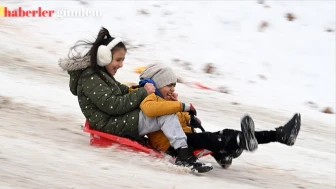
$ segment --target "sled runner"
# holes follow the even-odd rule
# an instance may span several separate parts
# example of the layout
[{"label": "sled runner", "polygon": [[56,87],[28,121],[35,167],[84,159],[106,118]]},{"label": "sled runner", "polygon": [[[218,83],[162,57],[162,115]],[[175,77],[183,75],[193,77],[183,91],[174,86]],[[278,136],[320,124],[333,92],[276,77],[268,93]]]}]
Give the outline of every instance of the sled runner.
[{"label": "sled runner", "polygon": [[[122,149],[129,149],[133,150],[137,152],[143,152],[154,156],[159,158],[163,158],[165,156],[164,155],[157,151],[149,147],[147,147],[135,141],[122,137],[111,134],[106,133],[94,130],[91,129],[88,121],[86,120],[85,124],[84,125],[83,131],[89,133],[90,135],[90,145],[100,147],[108,147],[113,145],[116,144],[120,145],[121,150]],[[195,156],[199,158],[200,157],[211,154],[213,152],[206,150],[198,150],[194,151]]]}]

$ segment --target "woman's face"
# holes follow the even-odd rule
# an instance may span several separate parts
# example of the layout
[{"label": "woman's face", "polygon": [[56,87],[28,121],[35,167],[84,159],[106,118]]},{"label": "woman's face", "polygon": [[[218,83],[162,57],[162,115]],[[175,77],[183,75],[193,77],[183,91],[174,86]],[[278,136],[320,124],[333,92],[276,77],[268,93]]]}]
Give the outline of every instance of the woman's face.
[{"label": "woman's face", "polygon": [[112,76],[114,76],[119,68],[123,67],[123,62],[125,59],[126,52],[125,49],[121,48],[116,48],[118,49],[113,50],[112,61],[106,66],[105,67],[108,73]]}]

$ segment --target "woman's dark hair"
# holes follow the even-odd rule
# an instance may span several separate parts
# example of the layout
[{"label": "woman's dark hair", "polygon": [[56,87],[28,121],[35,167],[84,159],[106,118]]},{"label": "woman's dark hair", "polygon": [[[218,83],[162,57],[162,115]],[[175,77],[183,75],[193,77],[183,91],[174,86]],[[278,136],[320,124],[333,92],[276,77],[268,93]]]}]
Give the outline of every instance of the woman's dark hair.
[{"label": "woman's dark hair", "polygon": [[[107,45],[114,39],[106,28],[102,27],[99,32],[95,41],[91,42],[86,40],[78,40],[74,46],[70,48],[69,54],[69,58],[76,61],[80,61],[84,57],[90,57],[91,66],[92,66],[94,70],[100,74],[102,73],[98,72],[99,69],[99,65],[97,63],[97,52],[100,45]],[[76,49],[81,46],[85,48],[90,48],[90,49],[83,57]],[[112,56],[115,49],[121,48],[127,51],[127,49],[124,43],[120,42],[111,50],[112,52]],[[71,52],[71,56],[70,58],[70,54]]]}]

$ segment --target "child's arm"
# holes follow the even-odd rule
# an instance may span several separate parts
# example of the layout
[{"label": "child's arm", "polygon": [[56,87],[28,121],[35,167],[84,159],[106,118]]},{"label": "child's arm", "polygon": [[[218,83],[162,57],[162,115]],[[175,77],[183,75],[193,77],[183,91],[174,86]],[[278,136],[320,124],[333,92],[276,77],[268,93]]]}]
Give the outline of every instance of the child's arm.
[{"label": "child's arm", "polygon": [[191,118],[188,112],[183,112],[183,116],[186,121],[186,125],[190,126],[190,118]]},{"label": "child's arm", "polygon": [[151,117],[156,117],[170,114],[174,114],[182,111],[182,103],[178,101],[167,101],[162,99],[160,100],[158,96],[157,97],[154,93],[150,95],[149,95],[142,101],[140,105],[140,109],[143,111],[146,116]]}]

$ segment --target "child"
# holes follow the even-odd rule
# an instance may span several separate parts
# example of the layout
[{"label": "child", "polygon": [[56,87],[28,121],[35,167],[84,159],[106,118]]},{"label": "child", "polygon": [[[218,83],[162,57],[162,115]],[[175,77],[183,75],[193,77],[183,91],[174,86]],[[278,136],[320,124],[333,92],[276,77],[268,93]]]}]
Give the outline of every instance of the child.
[{"label": "child", "polygon": [[[243,117],[241,124],[242,131],[238,131],[230,129],[226,129],[216,132],[212,132],[194,133],[190,127],[200,125],[199,120],[192,117],[196,116],[196,111],[191,104],[188,104],[177,101],[177,93],[175,93],[175,87],[177,80],[175,73],[169,68],[161,64],[151,64],[140,74],[140,87],[148,83],[153,83],[156,89],[155,92],[147,96],[140,105],[140,108],[145,115],[149,117],[157,117],[165,115],[174,115],[175,119],[178,119],[183,130],[186,133],[188,145],[195,150],[202,149],[206,149],[214,152],[212,155],[223,168],[228,168],[232,162],[232,158],[238,157],[242,152],[243,150],[252,151],[257,149],[258,144],[264,144],[272,142],[279,142],[288,145],[293,145],[300,129],[300,114],[295,114],[294,116],[288,123],[283,126],[276,128],[275,131],[254,131],[254,124],[252,118],[248,116]],[[157,131],[149,134],[148,135],[150,145],[160,151],[165,152],[171,155],[175,155],[174,149],[171,148],[167,139],[161,131]],[[195,110],[191,112],[182,112],[186,108]]]}]

